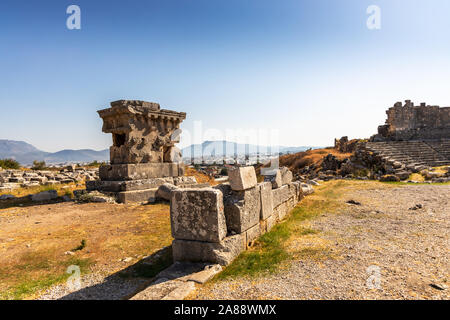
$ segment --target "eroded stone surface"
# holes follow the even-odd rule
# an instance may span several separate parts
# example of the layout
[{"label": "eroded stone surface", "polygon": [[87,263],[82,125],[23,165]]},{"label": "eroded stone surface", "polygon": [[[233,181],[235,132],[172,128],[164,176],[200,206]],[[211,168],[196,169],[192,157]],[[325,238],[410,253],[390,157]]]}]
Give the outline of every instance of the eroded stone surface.
[{"label": "eroded stone surface", "polygon": [[171,220],[172,236],[176,239],[204,241],[219,242],[226,236],[227,230],[225,219],[222,192],[216,189],[210,188],[205,188],[201,189],[178,189],[171,192]]},{"label": "eroded stone surface", "polygon": [[172,243],[173,257],[175,261],[206,262],[216,263],[222,265],[227,265],[232,262],[235,257],[246,248],[246,239],[245,234],[239,234],[227,237],[218,243],[198,241],[180,240],[175,239]]},{"label": "eroded stone surface", "polygon": [[223,194],[224,204],[224,209],[226,220],[227,229],[229,233],[241,233],[256,225],[259,221],[261,207],[260,188],[256,187],[243,191],[236,191],[232,190],[230,185],[226,184],[216,187],[221,190]]},{"label": "eroded stone surface", "polygon": [[150,163],[175,162],[177,155],[177,150],[173,150],[175,144],[178,140],[179,135],[177,131],[181,122],[186,118],[186,113],[160,109],[160,104],[136,100],[120,100],[111,103],[111,108],[100,110],[98,112],[103,121],[103,132],[113,134],[113,145],[110,149],[110,160],[111,164]]},{"label": "eroded stone surface", "polygon": [[273,212],[273,200],[272,187],[272,183],[270,182],[264,182],[257,185],[260,189],[261,208],[260,215],[260,219],[264,220],[268,218]]},{"label": "eroded stone surface", "polygon": [[255,187],[257,183],[256,173],[254,167],[251,166],[247,167],[238,167],[228,170],[229,182],[232,189],[236,191],[241,191],[249,189]]}]

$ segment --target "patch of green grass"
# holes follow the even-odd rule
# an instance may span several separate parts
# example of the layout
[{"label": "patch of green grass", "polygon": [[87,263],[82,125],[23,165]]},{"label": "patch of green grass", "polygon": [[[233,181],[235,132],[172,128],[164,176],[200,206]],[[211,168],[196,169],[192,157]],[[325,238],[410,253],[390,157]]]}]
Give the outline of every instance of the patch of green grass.
[{"label": "patch of green grass", "polygon": [[80,245],[77,247],[71,250],[72,251],[79,251],[83,250],[86,246],[87,245],[87,241],[84,239],[82,239]]},{"label": "patch of green grass", "polygon": [[[51,264],[50,262],[44,263],[41,261],[34,265],[29,265],[22,270],[28,272],[32,270],[35,271],[42,269],[53,272],[52,274],[48,274],[37,277],[33,277],[28,273],[22,273],[15,285],[0,293],[0,300],[18,300],[25,299],[35,293],[49,288],[54,285],[61,283],[67,280],[72,275],[66,272],[67,268],[72,265],[76,265],[80,268],[81,274],[85,274],[89,272],[89,266],[93,263],[89,258],[85,259],[74,257],[70,257],[69,259],[56,264]],[[55,268],[60,271],[55,272]],[[47,270],[52,269],[54,270]]]},{"label": "patch of green grass", "polygon": [[[318,233],[318,231],[302,226],[303,221],[310,220],[325,212],[333,212],[340,205],[339,200],[343,193],[343,189],[347,186],[345,182],[341,181],[337,181],[330,184],[323,185],[317,188],[316,192],[313,196],[305,198],[300,205],[294,208],[291,212],[288,219],[273,227],[271,231],[263,235],[256,241],[255,245],[252,249],[243,252],[228,266],[219,274],[214,279],[214,281],[243,276],[256,276],[267,273],[272,273],[278,270],[282,263],[293,258],[293,255],[286,249],[285,244],[290,237],[300,237]],[[305,249],[305,252],[301,251],[299,255],[305,257],[311,256],[316,257],[325,254],[318,249]],[[307,252],[307,250],[314,250],[314,252]]]}]

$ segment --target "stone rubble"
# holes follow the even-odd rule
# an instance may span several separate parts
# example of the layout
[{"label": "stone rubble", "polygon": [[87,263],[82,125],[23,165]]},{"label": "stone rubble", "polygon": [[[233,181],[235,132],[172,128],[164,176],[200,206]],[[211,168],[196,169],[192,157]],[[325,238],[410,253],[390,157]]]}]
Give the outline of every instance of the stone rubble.
[{"label": "stone rubble", "polygon": [[88,169],[80,167],[74,167],[71,171],[66,168],[58,171],[48,170],[29,170],[31,171],[15,170],[9,169],[0,171],[0,191],[10,191],[22,187],[33,187],[43,185],[61,184],[70,183],[79,183],[83,181],[98,180],[98,169]]}]

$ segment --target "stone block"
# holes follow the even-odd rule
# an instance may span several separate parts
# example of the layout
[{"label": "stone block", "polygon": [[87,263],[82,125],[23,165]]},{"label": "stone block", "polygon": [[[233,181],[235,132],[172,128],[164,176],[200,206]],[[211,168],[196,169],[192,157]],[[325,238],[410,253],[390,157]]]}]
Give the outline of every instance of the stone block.
[{"label": "stone block", "polygon": [[269,182],[264,182],[257,185],[260,189],[261,206],[260,219],[263,220],[267,219],[273,212],[273,203],[272,184]]},{"label": "stone block", "polygon": [[229,182],[232,189],[236,191],[241,191],[249,189],[255,187],[257,183],[256,173],[254,167],[251,166],[247,167],[238,167],[228,170]]},{"label": "stone block", "polygon": [[271,182],[272,186],[273,189],[280,188],[283,184],[282,175],[280,170],[278,169],[274,171],[273,175],[267,175],[264,177],[264,181],[267,182]]},{"label": "stone block", "polygon": [[276,224],[277,224],[279,220],[278,219],[278,212],[274,211],[274,214],[267,219],[266,222],[266,227],[268,233]]},{"label": "stone block", "polygon": [[260,225],[258,222],[258,224],[253,227],[252,227],[246,231],[246,242],[248,248],[254,240],[256,240],[261,234]]},{"label": "stone block", "polygon": [[157,188],[165,183],[169,183],[174,184],[174,177],[166,177],[164,178],[157,178],[145,179],[133,180],[111,181],[106,181],[98,180],[86,181],[86,189],[90,191],[91,190],[96,190],[106,192],[112,192],[131,191],[149,189]]},{"label": "stone block", "polygon": [[116,196],[119,203],[124,203],[124,204],[136,202],[148,202],[152,203],[156,201],[156,195],[157,187],[152,189],[136,190],[132,191],[128,191],[118,192]]},{"label": "stone block", "polygon": [[162,199],[168,201],[170,201],[171,197],[171,193],[172,191],[177,189],[177,187],[175,185],[167,183],[166,183],[162,185],[157,189],[156,196],[158,199]]},{"label": "stone block", "polygon": [[229,184],[223,184],[215,187],[216,189],[221,190],[224,198],[224,211],[226,219],[227,229],[229,233],[241,233],[256,225],[259,222],[261,206],[260,189],[256,187],[243,191],[234,191]]},{"label": "stone block", "polygon": [[285,185],[277,189],[273,189],[272,191],[273,197],[273,208],[275,208],[281,204],[282,203],[287,201],[291,196],[290,189],[289,185]]},{"label": "stone block", "polygon": [[285,201],[287,202],[282,202],[275,210],[277,211],[278,215],[280,221],[284,220],[288,213],[289,213],[290,209],[289,201]]},{"label": "stone block", "polygon": [[38,202],[39,201],[46,201],[55,199],[59,196],[58,195],[56,190],[48,190],[50,191],[45,191],[35,194],[31,196],[32,201]]},{"label": "stone block", "polygon": [[219,190],[211,188],[204,188],[202,189],[181,189],[173,190],[171,194],[171,206],[170,211],[172,235],[175,239],[203,241],[215,242],[219,242],[227,235],[227,227],[224,213],[223,196]]},{"label": "stone block", "polygon": [[179,164],[175,163],[142,163],[138,164],[120,164],[102,165],[99,169],[99,175],[101,180],[108,181],[130,180],[149,179],[154,178],[175,177],[179,175]]},{"label": "stone block", "polygon": [[172,242],[173,257],[174,261],[205,262],[216,263],[222,265],[227,265],[232,262],[234,258],[238,256],[242,251],[246,249],[246,238],[245,234],[238,234],[224,238],[221,242],[205,242],[201,241],[179,240],[177,239]]},{"label": "stone block", "polygon": [[291,171],[286,167],[283,167],[279,170],[281,171],[282,185],[286,185],[292,182],[293,178],[293,175]]},{"label": "stone block", "polygon": [[310,185],[305,183],[301,183],[302,194],[304,195],[308,195],[314,192],[313,187]]}]

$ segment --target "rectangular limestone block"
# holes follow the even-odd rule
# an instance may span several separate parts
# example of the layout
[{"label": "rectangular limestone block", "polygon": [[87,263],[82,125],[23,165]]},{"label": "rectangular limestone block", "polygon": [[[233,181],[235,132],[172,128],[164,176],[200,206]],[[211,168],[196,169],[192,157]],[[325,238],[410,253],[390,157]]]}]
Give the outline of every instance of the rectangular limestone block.
[{"label": "rectangular limestone block", "polygon": [[294,199],[295,203],[299,202],[303,198],[303,194],[301,186],[301,182],[299,181],[295,181],[297,182],[293,182],[290,184],[291,192],[291,193],[295,193],[295,195]]},{"label": "rectangular limestone block", "polygon": [[200,241],[180,240],[175,239],[172,243],[173,261],[202,262],[216,263],[222,265],[227,265],[231,263],[235,257],[237,257],[242,251],[246,249],[246,234],[238,234],[233,236],[225,237],[222,241],[213,243]]},{"label": "rectangular limestone block", "polygon": [[130,180],[149,179],[154,178],[175,177],[179,175],[179,163],[141,163],[139,164],[120,164],[102,165],[99,169],[99,176],[101,180],[109,181]]},{"label": "rectangular limestone block", "polygon": [[280,222],[281,221],[284,219],[289,212],[289,207],[288,202],[290,201],[288,201],[281,203],[275,210],[277,211]]},{"label": "rectangular limestone block", "polygon": [[118,192],[116,196],[119,203],[124,203],[124,204],[136,202],[149,202],[151,203],[156,201],[156,194],[157,188],[153,188],[155,189],[148,189],[132,191],[128,191]]},{"label": "rectangular limestone block", "polygon": [[288,200],[291,196],[289,185],[285,185],[277,189],[272,189],[273,199],[273,208],[277,207],[278,206],[282,203]]},{"label": "rectangular limestone block", "polygon": [[266,224],[267,232],[269,232],[278,222],[278,214],[277,212],[273,212],[275,213],[266,220]]},{"label": "rectangular limestone block", "polygon": [[236,191],[241,191],[249,189],[255,187],[257,183],[256,173],[254,167],[251,166],[247,167],[238,167],[228,170],[229,182],[232,189]]},{"label": "rectangular limestone block", "polygon": [[260,192],[261,206],[260,219],[263,220],[267,219],[273,212],[273,201],[272,186],[271,182],[264,182],[257,185],[259,186]]},{"label": "rectangular limestone block", "polygon": [[223,193],[224,201],[224,211],[226,219],[227,229],[229,233],[242,233],[259,223],[261,206],[260,193],[260,189],[256,187],[243,191],[234,191],[229,184],[223,184],[215,187]]},{"label": "rectangular limestone block", "polygon": [[281,171],[282,185],[286,185],[292,182],[293,178],[293,175],[291,171],[286,167],[283,167],[279,170]]},{"label": "rectangular limestone block", "polygon": [[[272,190],[273,192],[276,190],[277,190],[276,193],[277,199],[280,204],[284,202],[288,201],[288,199],[292,197],[291,196],[289,185],[285,185],[281,187],[281,188]],[[275,206],[275,202],[274,200],[274,204]],[[274,196],[275,198],[275,195]]]},{"label": "rectangular limestone block", "polygon": [[255,240],[261,235],[260,224],[258,224],[253,227],[247,230],[246,233],[246,242],[248,248],[254,240]]},{"label": "rectangular limestone block", "polygon": [[272,184],[272,188],[275,189],[280,188],[283,184],[281,171],[278,169],[277,169],[273,171],[273,174],[264,176],[264,180],[265,182],[269,182]]},{"label": "rectangular limestone block", "polygon": [[168,177],[164,178],[157,178],[134,180],[108,181],[98,180],[86,181],[86,189],[89,191],[96,190],[106,192],[113,192],[130,191],[157,188],[165,183],[174,183],[173,177]]},{"label": "rectangular limestone block", "polygon": [[172,235],[175,239],[186,240],[206,241],[213,242],[219,242],[227,235],[227,229],[224,211],[223,198],[222,194],[219,190],[211,188],[193,189],[176,189],[171,192],[171,202],[170,211]]}]

